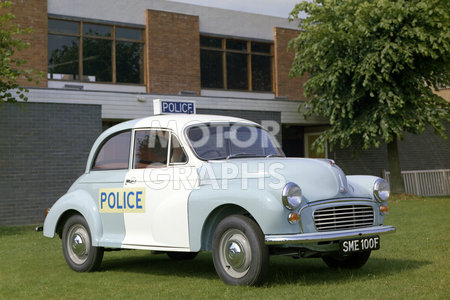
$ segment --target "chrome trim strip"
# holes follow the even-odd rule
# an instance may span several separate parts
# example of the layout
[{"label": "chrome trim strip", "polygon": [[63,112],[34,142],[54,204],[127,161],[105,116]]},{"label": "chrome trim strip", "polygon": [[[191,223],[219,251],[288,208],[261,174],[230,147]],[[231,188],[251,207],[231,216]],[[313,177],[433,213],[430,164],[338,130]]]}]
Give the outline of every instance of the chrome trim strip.
[{"label": "chrome trim strip", "polygon": [[309,202],[306,203],[310,206],[314,206],[318,205],[335,203],[340,202],[351,202],[360,201],[365,202],[378,203],[377,201],[369,198],[360,198],[357,197],[353,198],[342,198],[328,199],[315,201]]},{"label": "chrome trim strip", "polygon": [[273,235],[265,235],[265,245],[288,244],[296,244],[312,242],[331,241],[335,240],[348,239],[382,234],[393,233],[396,231],[396,228],[392,226],[373,226],[375,227],[361,228],[355,229],[336,232],[337,231],[329,232],[307,233],[303,234]]}]

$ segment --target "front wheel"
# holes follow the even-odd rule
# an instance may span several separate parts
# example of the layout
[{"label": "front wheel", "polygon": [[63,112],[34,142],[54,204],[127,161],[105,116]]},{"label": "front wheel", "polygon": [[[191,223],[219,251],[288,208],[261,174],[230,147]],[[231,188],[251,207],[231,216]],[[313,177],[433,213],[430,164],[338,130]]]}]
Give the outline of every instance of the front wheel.
[{"label": "front wheel", "polygon": [[338,254],[333,254],[322,257],[323,261],[331,268],[352,269],[358,269],[362,267],[366,263],[370,256],[371,251],[367,251],[363,252],[360,252],[347,255],[346,256]]},{"label": "front wheel", "polygon": [[234,285],[256,285],[261,283],[264,279],[268,272],[269,258],[268,249],[264,242],[264,236],[260,228],[254,221],[247,217],[240,215],[233,215],[222,220],[218,225],[214,233],[212,243],[212,252],[213,260],[216,271],[221,279],[227,284]]},{"label": "front wheel", "polygon": [[104,249],[101,247],[96,247],[92,246],[92,241],[89,227],[85,219],[80,215],[73,215],[65,223],[62,234],[62,246],[65,259],[70,268],[78,272],[88,272],[96,270],[100,265],[103,257]]}]

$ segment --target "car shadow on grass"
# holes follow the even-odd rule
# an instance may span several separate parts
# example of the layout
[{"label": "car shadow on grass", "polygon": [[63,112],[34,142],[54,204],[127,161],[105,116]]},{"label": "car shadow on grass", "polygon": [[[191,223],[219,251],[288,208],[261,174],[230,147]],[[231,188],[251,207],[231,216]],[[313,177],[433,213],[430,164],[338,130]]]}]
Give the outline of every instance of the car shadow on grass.
[{"label": "car shadow on grass", "polygon": [[[295,260],[288,257],[271,257],[269,274],[265,286],[291,284],[314,285],[322,285],[326,282],[331,283],[343,283],[356,280],[363,281],[376,279],[380,276],[385,276],[402,273],[414,269],[418,269],[424,266],[431,264],[431,262],[411,259],[397,259],[371,258],[363,268],[356,270],[332,269],[326,266],[321,259],[301,259]],[[192,277],[206,279],[219,279],[214,268],[212,258],[210,253],[201,253],[198,257],[193,260],[178,261],[168,258],[165,254],[159,255],[154,255],[146,254],[137,256],[117,258],[106,258],[103,262],[100,271],[131,272],[162,276]]]},{"label": "car shadow on grass", "polygon": [[401,273],[420,268],[433,263],[428,261],[409,259],[396,259],[370,258],[366,265],[359,269],[354,270],[344,269],[336,269],[330,268],[320,259],[303,259],[296,260],[286,257],[271,261],[271,271],[268,277],[268,284],[272,285],[283,284],[321,285],[325,282],[332,283],[343,283],[356,280],[361,281],[373,280],[378,278]]},{"label": "car shadow on grass", "polygon": [[200,278],[215,278],[217,277],[210,253],[202,253],[192,260],[175,260],[171,259],[165,254],[152,255],[148,252],[145,254],[137,256],[117,258],[107,258],[108,253],[105,253],[105,257],[100,267],[100,271],[133,272],[154,275],[166,275],[183,277],[190,276]]}]

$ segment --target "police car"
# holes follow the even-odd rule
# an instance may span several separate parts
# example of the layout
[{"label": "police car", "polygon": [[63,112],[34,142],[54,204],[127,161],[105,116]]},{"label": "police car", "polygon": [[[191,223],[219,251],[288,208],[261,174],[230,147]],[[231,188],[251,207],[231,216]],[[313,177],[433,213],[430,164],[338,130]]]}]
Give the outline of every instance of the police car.
[{"label": "police car", "polygon": [[95,142],[89,155],[85,171],[63,196],[52,206],[44,222],[44,236],[52,238],[57,234],[61,237],[64,257],[69,267],[78,272],[94,271],[99,268],[105,250],[120,249],[137,249],[165,253],[172,259],[194,259],[199,251],[211,251],[214,265],[219,276],[225,283],[235,285],[256,285],[263,281],[269,270],[269,255],[286,255],[298,258],[321,258],[329,267],[360,268],[366,263],[372,251],[380,248],[380,235],[395,232],[395,227],[383,225],[388,209],[389,185],[385,180],[372,176],[347,176],[332,160],[297,158],[286,158],[273,136],[260,125],[244,119],[209,115],[183,114],[165,114],[124,122],[104,131]]}]

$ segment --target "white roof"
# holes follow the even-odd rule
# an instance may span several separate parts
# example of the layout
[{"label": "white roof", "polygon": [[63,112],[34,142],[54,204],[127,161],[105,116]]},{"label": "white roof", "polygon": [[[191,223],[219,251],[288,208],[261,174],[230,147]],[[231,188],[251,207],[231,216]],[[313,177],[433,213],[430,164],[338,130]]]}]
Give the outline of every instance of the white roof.
[{"label": "white roof", "polygon": [[[89,172],[96,151],[107,137],[122,131],[141,128],[164,128],[173,130],[174,132],[186,146],[187,144],[183,131],[187,126],[204,123],[241,123],[253,125],[259,125],[256,123],[243,119],[234,117],[202,114],[168,114],[166,115],[158,115],[127,121],[116,125],[104,131],[96,140],[91,150],[86,168],[86,172]],[[191,156],[194,157],[190,149],[185,149],[189,152],[191,152]]]},{"label": "white roof", "polygon": [[128,129],[145,128],[166,128],[174,130],[176,133],[181,134],[183,130],[186,126],[202,123],[243,123],[257,125],[257,123],[247,120],[235,117],[214,115],[200,114],[166,114],[164,115],[156,115],[124,122],[114,126],[107,130],[104,134],[107,135]]},{"label": "white roof", "polygon": [[172,126],[176,125],[179,128],[183,128],[189,125],[201,123],[207,123],[211,122],[218,123],[236,123],[234,122],[243,123],[256,123],[243,119],[234,117],[226,116],[215,115],[197,114],[169,114],[165,115],[158,115],[140,119],[135,125],[134,128],[145,127],[159,127],[175,129]]}]

